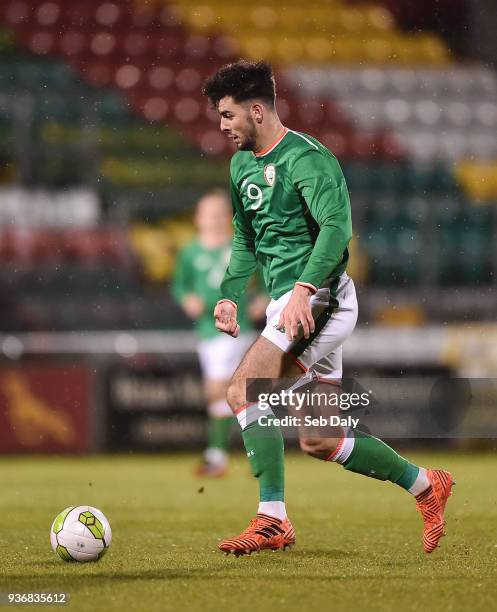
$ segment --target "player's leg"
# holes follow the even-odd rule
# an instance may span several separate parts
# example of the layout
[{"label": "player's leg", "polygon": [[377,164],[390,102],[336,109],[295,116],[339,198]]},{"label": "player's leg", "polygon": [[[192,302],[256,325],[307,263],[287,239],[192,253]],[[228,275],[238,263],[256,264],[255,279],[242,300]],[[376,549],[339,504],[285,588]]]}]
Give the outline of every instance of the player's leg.
[{"label": "player's leg", "polygon": [[[281,519],[286,517],[284,502],[284,446],[280,428],[272,423],[272,414],[270,410],[261,412],[257,404],[247,402],[246,391],[247,379],[268,378],[276,379],[282,376],[300,376],[300,369],[292,358],[266,339],[260,336],[245,355],[233,376],[228,389],[228,401],[239,422],[246,451],[254,476],[258,478],[260,497],[259,512],[271,515]],[[263,425],[258,420],[262,414],[266,417]]]},{"label": "player's leg", "polygon": [[[278,300],[273,300],[267,310],[267,324],[260,338],[254,344],[244,357],[233,377],[228,390],[228,400],[239,421],[246,450],[254,475],[258,478],[260,491],[259,516],[270,517],[276,535],[273,538],[265,523],[260,529],[257,521],[239,536],[221,543],[220,550],[242,554],[255,550],[291,543],[294,539],[293,530],[287,520],[284,499],[284,451],[283,440],[280,429],[265,414],[264,424],[260,422],[261,411],[258,403],[247,403],[246,386],[248,378],[298,378],[296,386],[307,383],[307,379],[301,381],[303,365],[289,350],[296,346],[303,352],[306,348],[299,340],[289,343],[284,333],[276,329],[280,314],[290,298],[290,291]],[[324,289],[311,299],[311,306],[317,329],[315,337],[322,331],[331,315],[335,301],[330,299],[330,290]],[[326,448],[335,448],[338,439],[325,441]],[[347,335],[353,328],[356,322],[349,317]],[[328,346],[319,345],[318,351],[324,354],[329,350]],[[317,360],[318,356],[313,349],[312,358]],[[341,295],[347,294],[343,290]]]},{"label": "player's leg", "polygon": [[[272,300],[267,310],[267,323],[262,335],[254,344],[245,356],[233,377],[228,390],[228,400],[240,423],[244,442],[254,475],[258,478],[260,493],[259,516],[269,517],[273,522],[274,538],[264,524],[260,529],[257,521],[236,538],[224,541],[220,545],[221,550],[242,554],[263,548],[280,547],[294,540],[294,532],[286,517],[284,501],[284,454],[283,439],[279,427],[275,425],[271,418],[266,418],[263,425],[259,419],[261,412],[257,403],[248,403],[246,396],[246,381],[250,378],[301,378],[303,365],[290,351],[297,346],[300,352],[306,349],[301,337],[292,343],[288,341],[285,334],[275,328],[280,314],[290,298],[291,291],[277,300]],[[311,309],[316,322],[316,331],[312,338],[317,337],[326,325],[338,303],[329,289],[322,289],[311,300]],[[312,358],[316,361],[330,349],[320,344],[318,348],[322,355],[312,352]],[[337,441],[329,440],[328,447],[336,446]],[[351,330],[355,324],[355,319],[349,326]],[[341,296],[346,295],[347,291],[342,291]]]},{"label": "player's leg", "polygon": [[[311,456],[328,461],[339,463],[347,470],[360,474],[395,483],[416,497],[418,509],[422,515],[424,522],[423,544],[427,553],[435,549],[443,533],[445,505],[450,494],[453,481],[451,473],[441,470],[432,470],[414,465],[378,438],[356,429],[350,429],[337,438],[304,433],[300,440],[301,448]],[[355,324],[354,313],[355,290],[350,285],[345,296],[338,295],[339,304],[331,320],[317,339],[296,356],[305,368],[309,368],[322,379],[332,381],[340,380],[342,376],[342,343]],[[315,357],[320,354],[319,344],[326,345],[334,349],[314,364]]]},{"label": "player's leg", "polygon": [[[312,456],[326,460],[334,460],[343,464],[346,469],[362,474],[396,482],[408,489],[414,487],[414,493],[420,492],[429,485],[425,471],[413,466],[380,440],[356,430],[340,436],[328,437],[303,435],[300,441],[302,449]],[[340,381],[342,377],[342,345],[351,334],[357,321],[357,300],[353,280],[344,274],[333,293],[334,307],[319,333],[308,339],[302,338],[288,348],[304,370],[313,372],[320,378],[330,381]],[[322,293],[321,302],[326,303],[326,293]]]},{"label": "player's leg", "polygon": [[[334,297],[335,301],[333,309],[328,307],[329,297],[323,289],[311,300],[313,315],[316,321],[316,333],[306,342],[302,337],[291,343],[287,342],[285,336],[276,330],[274,325],[289,296],[284,296],[271,304],[268,310],[268,322],[261,338],[247,355],[233,379],[228,392],[229,401],[244,429],[243,437],[254,473],[259,479],[262,504],[269,504],[267,512],[278,517],[278,508],[284,513],[283,493],[284,489],[283,442],[278,427],[266,428],[266,441],[257,420],[253,418],[254,406],[246,404],[245,390],[247,378],[290,376],[298,376],[298,367],[308,370],[330,355],[337,361],[331,368],[331,378],[341,378],[341,345],[354,328],[357,315],[357,304],[353,283],[344,275]],[[421,490],[418,506],[425,520],[424,545],[429,553],[436,545],[443,529],[443,511],[452,483],[450,474],[440,471],[427,471],[411,464],[380,440],[361,432],[355,432],[354,435],[326,437],[303,435],[300,442],[303,450],[314,457],[340,462],[347,469],[354,472],[394,482],[414,494]],[[250,538],[245,531],[238,541],[247,546],[247,552],[253,539],[252,529]],[[235,547],[237,541],[231,539],[224,544]]]},{"label": "player's leg", "polygon": [[323,438],[319,439],[308,437],[301,440],[301,448],[310,455],[326,461],[331,461],[342,465],[346,470],[396,484],[413,495],[416,500],[416,507],[422,516],[424,524],[422,541],[425,550],[428,554],[435,549],[444,533],[444,510],[453,485],[452,475],[448,471],[427,469],[413,464],[381,440],[357,429],[350,429],[343,432],[339,442]]},{"label": "player's leg", "polygon": [[205,379],[204,384],[204,392],[207,402],[207,444],[203,456],[204,462],[197,468],[197,476],[220,477],[225,474],[228,462],[228,454],[230,443],[232,427],[235,419],[226,400],[226,396],[229,380]]},{"label": "player's leg", "polygon": [[[300,445],[303,451],[316,458],[341,464],[346,470],[383,480],[394,482],[416,496],[430,486],[426,470],[412,464],[378,438],[357,429],[340,429],[339,435],[331,437],[326,435],[326,431],[315,429],[311,432],[308,428],[303,430],[300,439]],[[320,391],[324,391],[328,397],[335,395],[339,396],[341,392],[339,388],[330,384],[326,391],[326,381],[339,381],[342,377],[342,348],[340,344],[319,361],[311,366],[313,350],[317,355],[316,347],[310,346],[298,356],[299,360],[305,367],[310,366],[310,370],[316,374],[322,382],[316,383],[313,388],[317,395]],[[319,342],[334,346],[336,340],[347,331],[345,321],[338,315],[328,328],[323,330],[323,337]],[[329,405],[338,405],[338,401],[330,402]]]},{"label": "player's leg", "polygon": [[286,515],[284,500],[284,445],[280,428],[272,423],[272,415],[270,411],[265,411],[264,426],[259,421],[260,412],[256,403],[248,403],[246,395],[247,378],[278,378],[282,376],[300,376],[300,368],[291,357],[265,338],[259,337],[245,355],[232,378],[228,390],[228,400],[239,421],[242,431],[242,436],[253,474],[258,479],[260,499],[257,515],[246,530],[236,537],[223,541],[219,546],[222,551],[237,555],[249,554],[257,550],[285,548],[293,544],[295,540],[294,530]]},{"label": "player's leg", "polygon": [[[444,530],[444,511],[453,483],[451,473],[441,470],[430,470],[413,464],[379,439],[357,429],[342,430],[339,439],[321,435],[311,435],[307,428],[299,440],[303,451],[316,458],[341,464],[346,470],[360,474],[395,483],[416,497],[416,506],[424,521],[423,538],[423,545],[426,552],[431,552],[437,547]],[[341,367],[341,351],[335,351],[312,368],[322,376],[329,376],[333,381],[338,378]]]},{"label": "player's leg", "polygon": [[[220,335],[212,339],[200,341],[198,349],[198,354],[204,381],[204,393],[207,402],[208,430],[207,446],[204,452],[204,460],[197,470],[198,476],[219,477],[225,474],[228,461],[228,453],[232,429],[235,419],[226,398],[229,380],[240,359],[238,343],[232,337]],[[247,345],[242,338],[241,344]]]}]

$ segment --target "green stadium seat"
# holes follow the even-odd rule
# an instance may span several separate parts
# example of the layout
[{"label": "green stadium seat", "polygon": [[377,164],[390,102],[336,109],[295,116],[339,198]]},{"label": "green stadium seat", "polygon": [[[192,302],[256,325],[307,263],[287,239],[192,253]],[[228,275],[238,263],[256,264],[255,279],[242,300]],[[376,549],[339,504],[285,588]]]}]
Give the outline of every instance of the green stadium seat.
[{"label": "green stadium seat", "polygon": [[417,229],[399,228],[394,222],[383,226],[367,227],[363,233],[362,246],[367,252],[370,262],[370,281],[381,286],[392,286],[415,285],[421,280],[421,260],[422,238]]},{"label": "green stadium seat", "polygon": [[51,120],[67,123],[72,122],[80,122],[84,116],[84,109],[78,96],[70,96],[57,93],[41,93],[34,97],[35,122],[41,122]]},{"label": "green stadium seat", "polygon": [[18,85],[18,72],[15,60],[0,58],[0,91],[7,91],[14,88]]},{"label": "green stadium seat", "polygon": [[133,114],[129,106],[124,99],[122,95],[110,93],[102,95],[100,93],[94,102],[94,106],[96,113],[96,117],[105,125],[121,125],[129,123],[133,120]]},{"label": "green stadium seat", "polygon": [[405,198],[398,198],[398,212],[397,221],[400,227],[417,228],[421,228],[425,223],[429,222],[430,202],[425,196],[412,196]]}]

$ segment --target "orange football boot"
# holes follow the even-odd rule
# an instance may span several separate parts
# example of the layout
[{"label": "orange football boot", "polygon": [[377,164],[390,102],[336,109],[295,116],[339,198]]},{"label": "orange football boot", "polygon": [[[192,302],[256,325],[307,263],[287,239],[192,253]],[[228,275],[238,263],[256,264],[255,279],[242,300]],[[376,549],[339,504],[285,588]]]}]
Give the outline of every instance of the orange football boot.
[{"label": "orange football boot", "polygon": [[225,540],[219,544],[219,549],[226,554],[233,554],[237,557],[261,550],[270,549],[274,551],[280,549],[284,550],[288,547],[292,547],[295,542],[295,531],[288,518],[281,520],[271,516],[259,513],[255,518],[251,520],[250,525],[238,536],[234,538]]},{"label": "orange football boot", "polygon": [[427,469],[427,476],[431,486],[416,497],[416,507],[422,516],[424,522],[423,539],[423,545],[426,553],[430,553],[437,548],[440,538],[445,535],[444,528],[445,524],[444,515],[444,510],[448,499],[452,492],[451,490],[454,483],[452,476],[449,472],[441,470],[433,470]]}]

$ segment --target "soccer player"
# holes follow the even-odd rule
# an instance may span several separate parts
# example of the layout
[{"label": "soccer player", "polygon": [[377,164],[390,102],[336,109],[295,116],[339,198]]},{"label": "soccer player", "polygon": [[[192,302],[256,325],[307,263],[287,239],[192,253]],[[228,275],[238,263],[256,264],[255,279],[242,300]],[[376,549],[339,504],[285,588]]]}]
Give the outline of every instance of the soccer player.
[{"label": "soccer player", "polygon": [[213,190],[202,197],[197,204],[194,217],[197,234],[196,239],[182,249],[178,255],[172,287],[173,295],[188,316],[195,321],[196,330],[200,338],[198,354],[204,381],[204,392],[207,400],[208,426],[208,439],[203,462],[197,470],[199,476],[216,477],[223,476],[227,468],[229,447],[234,419],[231,409],[226,400],[226,392],[230,378],[253,339],[252,327],[247,316],[244,299],[240,305],[240,324],[243,332],[239,342],[227,335],[220,336],[212,324],[212,311],[219,297],[219,287],[229,260],[232,235],[231,222],[231,205],[229,196],[224,190]]},{"label": "soccer player", "polygon": [[[295,532],[286,513],[284,498],[284,448],[281,432],[275,424],[260,423],[258,405],[246,402],[246,379],[308,376],[312,373],[330,381],[340,381],[342,374],[342,345],[356,325],[357,303],[353,281],[346,273],[348,246],[352,233],[349,194],[336,157],[314,137],[294,131],[282,125],[275,108],[275,83],[270,64],[241,61],[221,68],[204,83],[203,91],[220,114],[220,129],[238,148],[231,161],[231,189],[234,231],[230,261],[221,286],[221,298],[214,309],[215,325],[219,330],[235,337],[239,332],[238,310],[247,280],[259,262],[272,300],[267,310],[267,326],[243,358],[228,387],[228,401],[241,426],[243,439],[252,470],[259,482],[260,500],[257,515],[240,535],[221,542],[219,548],[227,554],[241,555],[264,549],[283,549],[295,543]],[[313,457],[342,464],[349,471],[393,482],[413,495],[424,522],[423,543],[426,553],[436,549],[444,529],[444,508],[454,483],[448,471],[425,469],[412,464],[380,440],[357,429],[340,437],[300,436],[301,449]]]}]

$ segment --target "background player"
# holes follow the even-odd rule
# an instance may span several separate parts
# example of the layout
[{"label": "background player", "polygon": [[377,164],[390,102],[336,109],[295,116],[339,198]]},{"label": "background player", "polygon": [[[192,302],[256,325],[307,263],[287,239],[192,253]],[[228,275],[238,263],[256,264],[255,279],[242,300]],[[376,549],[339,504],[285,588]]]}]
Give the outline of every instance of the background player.
[{"label": "background player", "polygon": [[[214,310],[217,328],[231,335],[238,334],[237,307],[248,279],[259,262],[272,300],[267,311],[267,324],[262,334],[250,348],[233,377],[228,390],[228,400],[242,427],[242,434],[253,473],[259,479],[260,501],[257,516],[241,534],[219,544],[222,551],[239,555],[263,549],[283,548],[295,542],[295,532],[286,514],[284,499],[284,452],[282,435],[277,425],[263,426],[258,422],[258,405],[246,404],[246,378],[297,376],[303,371],[333,380],[342,376],[341,347],[354,328],[357,316],[357,304],[353,282],[345,272],[348,259],[348,246],[352,233],[349,196],[343,175],[335,157],[315,138],[288,129],[282,125],[275,108],[275,85],[271,67],[265,62],[253,63],[241,61],[220,69],[205,83],[203,91],[216,107],[221,117],[221,130],[234,141],[238,149],[231,161],[231,185],[235,231],[230,262],[221,287],[222,298]],[[452,488],[452,477],[448,472],[421,468],[410,463],[377,438],[356,430],[341,437],[306,436],[300,439],[301,448],[313,457],[342,464],[347,470],[395,483],[414,495],[424,521],[423,543],[426,553],[434,550],[443,534],[445,505]]]},{"label": "background player", "polygon": [[[172,288],[174,296],[188,316],[195,321],[195,327],[200,339],[198,346],[198,354],[203,376],[208,416],[208,434],[207,447],[204,453],[204,461],[198,470],[198,475],[216,477],[224,475],[227,466],[229,445],[234,417],[226,399],[227,386],[230,378],[253,339],[252,326],[248,318],[245,299],[240,303],[239,322],[242,332],[237,342],[226,334],[219,335],[212,325],[212,311],[220,296],[219,287],[229,260],[232,234],[231,224],[232,210],[228,194],[222,190],[215,190],[204,195],[197,204],[194,217],[197,237],[180,251],[177,258]],[[259,296],[251,305],[251,316],[261,319],[268,299]]]}]

